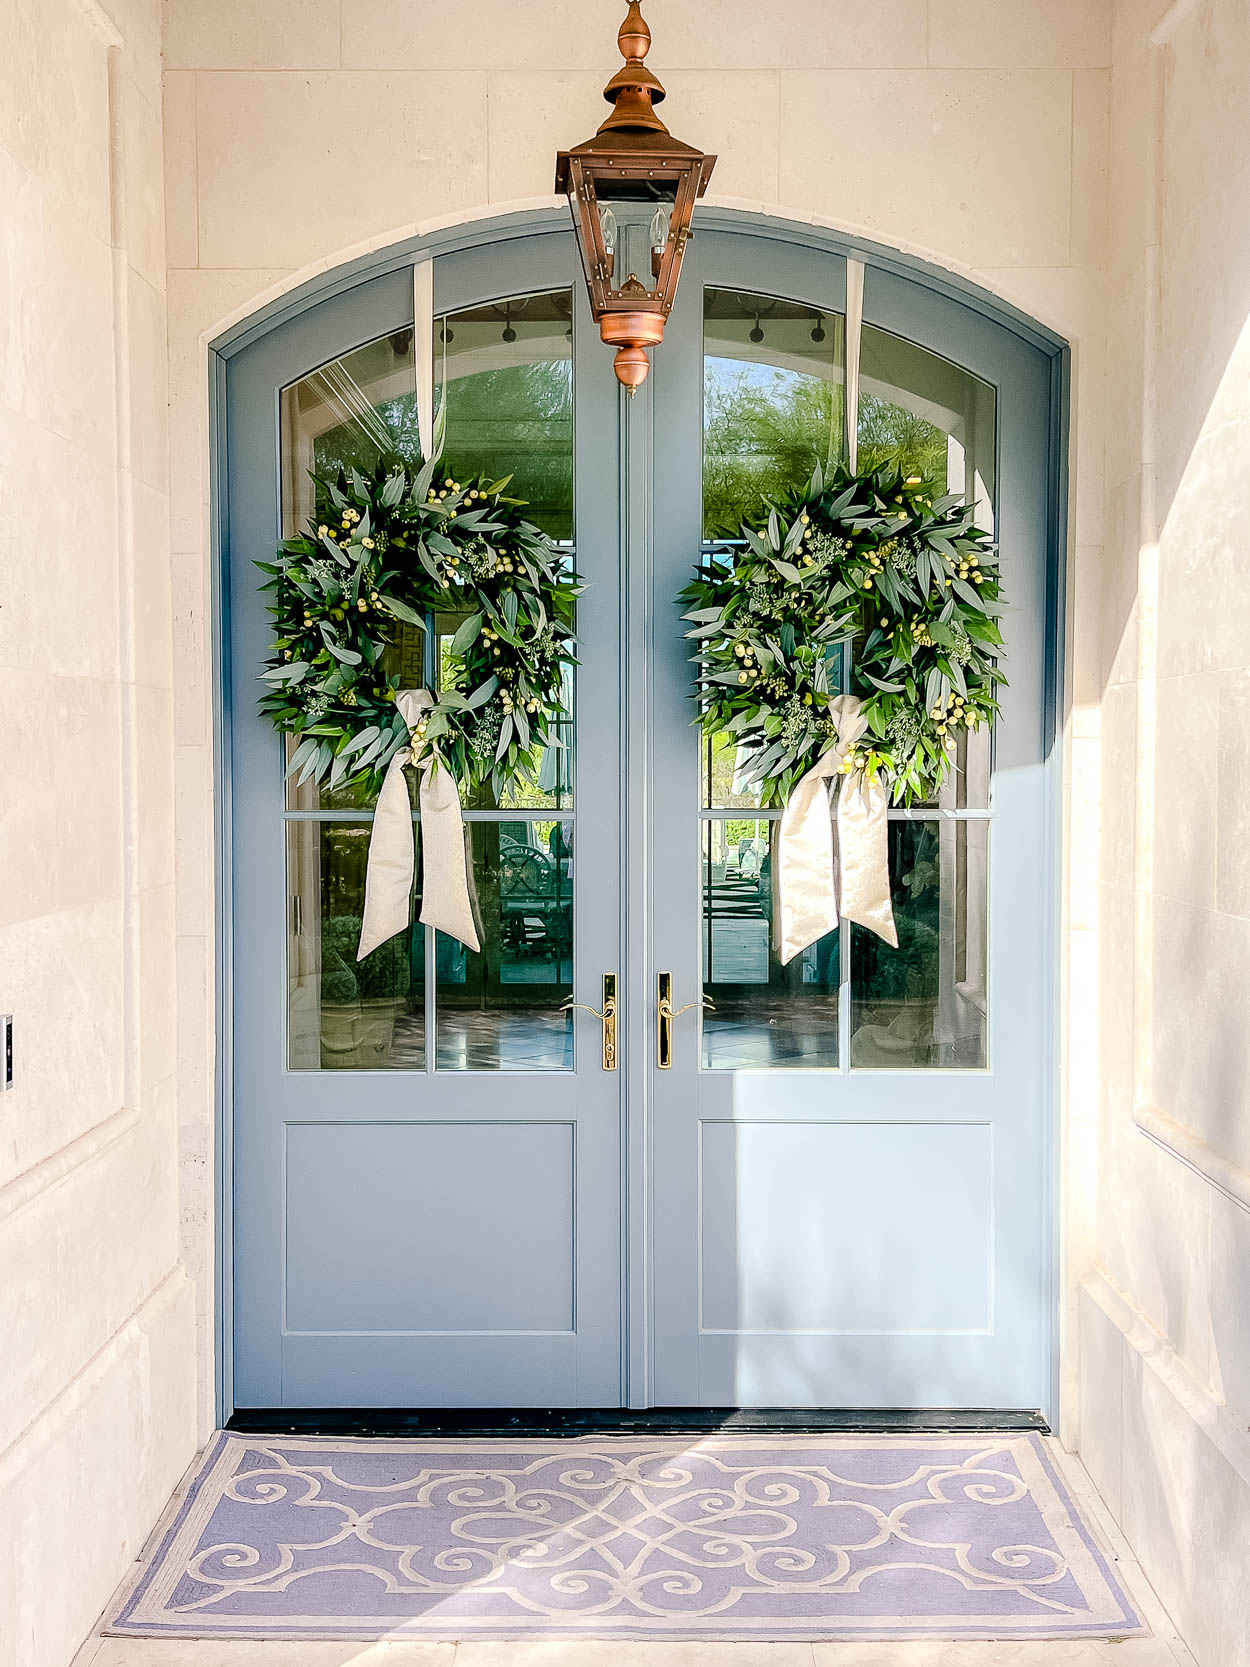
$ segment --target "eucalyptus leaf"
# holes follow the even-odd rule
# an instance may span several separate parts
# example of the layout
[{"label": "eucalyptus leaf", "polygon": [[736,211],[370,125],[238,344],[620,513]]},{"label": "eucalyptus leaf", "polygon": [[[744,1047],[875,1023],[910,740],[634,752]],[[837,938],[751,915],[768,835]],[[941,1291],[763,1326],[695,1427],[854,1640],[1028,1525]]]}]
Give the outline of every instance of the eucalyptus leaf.
[{"label": "eucalyptus leaf", "polygon": [[483,615],[479,611],[469,616],[458,628],[450,644],[450,651],[453,656],[459,657],[463,655],[480,634],[483,624]]},{"label": "eucalyptus leaf", "polygon": [[357,651],[343,647],[337,640],[326,638],[326,646],[331,655],[345,665],[357,665],[361,663],[361,656]]},{"label": "eucalyptus leaf", "polygon": [[371,743],[377,739],[381,732],[377,725],[370,725],[350,738],[339,754],[340,757],[349,757],[357,752],[368,748]]},{"label": "eucalyptus leaf", "polygon": [[315,757],[318,745],[316,740],[311,738],[301,742],[294,751],[289,761],[286,773],[288,777],[294,775],[310,758]]},{"label": "eucalyptus leaf", "polygon": [[424,617],[400,599],[388,593],[381,596],[380,601],[381,605],[396,618],[425,632],[426,622]]},{"label": "eucalyptus leaf", "polygon": [[384,507],[391,508],[398,504],[403,496],[406,483],[406,475],[404,470],[400,468],[392,472],[387,478],[379,495],[379,501]]},{"label": "eucalyptus leaf", "polygon": [[468,710],[477,710],[487,702],[499,687],[499,679],[493,675],[467,697],[466,706]]},{"label": "eucalyptus leaf", "polygon": [[496,749],[495,758],[497,763],[503,758],[512,740],[514,727],[512,714],[508,713],[504,716]]}]

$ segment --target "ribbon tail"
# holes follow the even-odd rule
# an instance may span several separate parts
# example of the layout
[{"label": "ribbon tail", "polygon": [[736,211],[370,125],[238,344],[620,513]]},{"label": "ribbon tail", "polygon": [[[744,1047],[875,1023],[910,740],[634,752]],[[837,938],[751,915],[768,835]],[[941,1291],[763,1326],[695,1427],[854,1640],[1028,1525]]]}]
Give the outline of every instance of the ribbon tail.
[{"label": "ribbon tail", "polygon": [[896,949],[898,941],[892,908],[889,871],[887,797],[880,780],[859,773],[843,782],[837,801],[837,819],[842,917],[866,927]]},{"label": "ribbon tail", "polygon": [[368,850],[364,909],[357,957],[358,961],[409,925],[415,861],[415,840],[407,783],[403,771],[410,755],[405,748],[390,761],[377,802]]},{"label": "ribbon tail", "polygon": [[463,826],[463,839],[466,867],[466,888],[469,900],[471,917],[478,942],[484,941],[486,935],[481,905],[474,872],[471,825],[466,823]]},{"label": "ribbon tail", "polygon": [[827,775],[822,760],[795,787],[781,821],[777,854],[777,877],[779,908],[779,955],[783,966],[838,925],[839,912],[833,860],[833,835]]},{"label": "ribbon tail", "polygon": [[424,861],[421,922],[457,939],[475,953],[480,949],[468,883],[465,836],[460,797],[455,781],[447,768],[436,768],[432,762],[423,768],[420,797]]}]

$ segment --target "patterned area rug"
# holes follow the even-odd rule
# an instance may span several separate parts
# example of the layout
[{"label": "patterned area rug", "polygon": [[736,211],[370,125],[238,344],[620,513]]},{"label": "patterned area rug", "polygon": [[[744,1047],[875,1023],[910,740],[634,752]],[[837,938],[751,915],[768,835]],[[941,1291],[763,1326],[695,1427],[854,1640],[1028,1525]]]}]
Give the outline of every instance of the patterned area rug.
[{"label": "patterned area rug", "polygon": [[218,1435],[108,1630],[116,1634],[216,1638],[584,1638],[633,1639],[1108,1638],[1145,1631],[1035,1435],[589,1438],[568,1441],[348,1440],[254,1437]]}]

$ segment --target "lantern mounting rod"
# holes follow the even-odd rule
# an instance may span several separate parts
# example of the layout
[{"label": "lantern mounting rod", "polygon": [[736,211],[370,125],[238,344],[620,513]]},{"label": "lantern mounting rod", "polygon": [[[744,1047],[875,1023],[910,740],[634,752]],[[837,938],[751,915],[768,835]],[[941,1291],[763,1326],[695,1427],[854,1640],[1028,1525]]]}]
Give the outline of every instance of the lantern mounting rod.
[{"label": "lantern mounting rod", "polygon": [[667,96],[663,85],[643,61],[651,45],[651,33],[641,13],[639,0],[629,0],[628,13],[618,32],[618,45],[625,63],[604,87],[603,96],[614,108],[598,129],[599,134],[623,128],[641,128],[668,134],[668,129],[653,107]]}]

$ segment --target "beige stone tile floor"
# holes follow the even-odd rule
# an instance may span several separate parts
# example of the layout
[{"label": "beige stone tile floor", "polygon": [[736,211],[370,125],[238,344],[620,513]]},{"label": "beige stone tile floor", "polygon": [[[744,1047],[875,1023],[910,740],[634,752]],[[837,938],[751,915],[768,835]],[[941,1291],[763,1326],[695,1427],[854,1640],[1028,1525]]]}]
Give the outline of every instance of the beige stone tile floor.
[{"label": "beige stone tile floor", "polygon": [[1178,1658],[1164,1639],[1158,1638],[1113,1642],[1014,1643],[924,1642],[862,1644],[726,1643],[619,1643],[605,1642],[435,1643],[351,1645],[304,1642],[259,1643],[125,1639],[99,1639],[90,1657],[93,1667],[1177,1667]]},{"label": "beige stone tile floor", "polygon": [[94,1637],[83,1646],[72,1667],[1196,1667],[1079,1461],[1051,1441],[1050,1450],[1095,1537],[1110,1558],[1137,1609],[1153,1630],[1154,1636],[1113,1641],[799,1643],[735,1642],[720,1643],[552,1641],[439,1643],[134,1639]]}]

